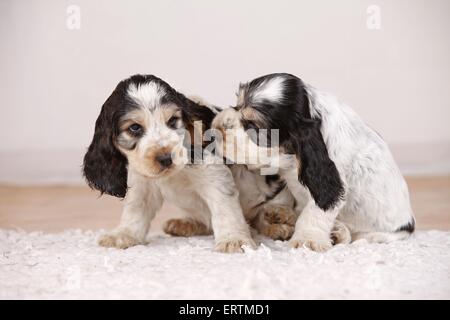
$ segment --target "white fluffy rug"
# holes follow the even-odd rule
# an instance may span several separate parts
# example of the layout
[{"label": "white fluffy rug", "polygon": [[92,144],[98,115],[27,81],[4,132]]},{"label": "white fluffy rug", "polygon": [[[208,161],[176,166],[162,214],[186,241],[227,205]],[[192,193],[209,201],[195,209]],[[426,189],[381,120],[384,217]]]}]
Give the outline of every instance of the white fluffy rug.
[{"label": "white fluffy rug", "polygon": [[429,231],[416,233],[411,239],[390,244],[369,244],[363,240],[346,246],[340,245],[323,254],[317,253],[304,249],[293,250],[288,247],[287,243],[258,238],[262,243],[256,251],[248,250],[243,254],[227,255],[213,252],[213,237],[176,238],[164,236],[152,237],[150,245],[131,248],[127,250],[106,249],[95,245],[99,232],[68,231],[60,234],[27,233],[23,232],[0,230],[0,299],[14,299],[58,298],[69,299],[108,298],[187,299],[335,299],[399,298],[450,299],[450,232]]}]

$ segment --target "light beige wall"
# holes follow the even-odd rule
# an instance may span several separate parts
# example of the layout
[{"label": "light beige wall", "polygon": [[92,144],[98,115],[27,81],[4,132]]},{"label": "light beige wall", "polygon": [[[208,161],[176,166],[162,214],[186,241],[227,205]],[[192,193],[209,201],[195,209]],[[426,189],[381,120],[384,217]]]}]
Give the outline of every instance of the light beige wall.
[{"label": "light beige wall", "polygon": [[[0,4],[0,88],[1,92],[0,143],[0,181],[79,181],[79,166],[84,149],[90,142],[95,119],[101,105],[119,80],[135,73],[151,73],[161,77],[183,92],[200,94],[212,102],[224,105],[232,105],[238,83],[271,72],[290,72],[321,89],[333,92],[349,104],[389,142],[404,173],[450,173],[450,21],[450,0],[414,0],[368,1],[364,0],[276,1],[215,1],[201,0],[181,1],[3,0]],[[67,5],[76,4],[81,8],[81,30],[66,29]],[[366,25],[368,7],[374,4],[381,8],[381,30],[369,30]]]}]

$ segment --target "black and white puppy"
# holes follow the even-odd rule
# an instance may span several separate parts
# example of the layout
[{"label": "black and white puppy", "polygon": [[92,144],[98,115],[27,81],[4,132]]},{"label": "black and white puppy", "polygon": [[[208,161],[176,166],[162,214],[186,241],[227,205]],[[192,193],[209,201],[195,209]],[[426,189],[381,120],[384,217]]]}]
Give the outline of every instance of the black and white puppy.
[{"label": "black and white puppy", "polygon": [[[237,150],[237,154],[245,154],[244,160],[254,168],[267,166],[278,168],[281,176],[294,196],[300,213],[291,242],[293,247],[305,246],[317,251],[325,251],[333,245],[329,235],[337,218],[350,230],[353,241],[362,238],[372,242],[387,242],[407,238],[414,230],[415,222],[411,208],[407,186],[386,144],[378,134],[363,122],[353,110],[330,95],[319,91],[303,82],[298,77],[288,74],[280,73],[267,75],[253,80],[240,86],[236,107],[225,109],[214,119],[212,127],[226,133],[223,140],[218,142],[222,151]],[[275,147],[248,136],[248,132],[262,129],[278,129],[278,142]],[[247,144],[235,143],[239,136],[247,136]],[[256,153],[270,155],[262,160],[258,157],[251,157]]]},{"label": "black and white puppy", "polygon": [[[296,202],[284,179],[278,174],[271,174],[267,172],[261,173],[261,169],[245,163],[245,161],[236,163],[233,161],[227,163],[233,175],[236,186],[239,192],[239,199],[245,218],[253,229],[258,233],[275,240],[286,240],[290,239],[294,231],[295,223],[298,217],[298,210],[296,210]],[[351,242],[351,236],[347,227],[336,219],[330,236],[334,244],[344,244]],[[223,108],[210,104],[198,97],[189,97],[200,104],[208,106],[216,115],[221,112]],[[220,131],[214,130],[210,133],[217,139],[214,141],[221,141],[225,137],[217,136]],[[165,231],[172,234],[171,229]],[[209,145],[217,147],[215,143]],[[186,233],[182,235],[190,235]]]},{"label": "black and white puppy", "polygon": [[120,82],[104,104],[95,125],[95,131],[93,139],[84,158],[84,176],[90,186],[104,193],[119,197],[125,197],[125,201],[121,221],[118,227],[100,238],[99,242],[101,246],[124,248],[144,243],[151,221],[166,199],[188,212],[195,220],[174,222],[165,227],[169,233],[180,234],[188,231],[194,234],[203,234],[212,229],[214,233],[217,252],[237,252],[242,250],[242,245],[255,246],[239,203],[238,194],[230,169],[224,164],[217,164],[207,161],[195,165],[188,164],[191,154],[192,139],[198,129],[193,123],[200,120],[204,127],[209,127],[214,116],[210,109],[187,98],[160,79],[151,75],[136,75]]}]

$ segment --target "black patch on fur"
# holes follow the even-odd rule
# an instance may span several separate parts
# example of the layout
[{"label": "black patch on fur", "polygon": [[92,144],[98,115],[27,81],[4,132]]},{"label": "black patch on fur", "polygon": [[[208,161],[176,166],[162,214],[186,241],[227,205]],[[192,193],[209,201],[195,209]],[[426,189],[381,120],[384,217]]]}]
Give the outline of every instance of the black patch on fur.
[{"label": "black patch on fur", "polygon": [[407,231],[405,232],[413,233],[415,230],[415,221],[413,218],[412,221],[408,223],[407,224],[402,226],[396,230],[396,232]]},{"label": "black patch on fur", "polygon": [[[215,112],[208,107],[192,100],[180,93],[178,93],[178,98],[181,104],[185,106],[182,110],[183,120],[187,129],[191,132],[193,131],[194,122],[198,121],[202,121],[202,139],[205,131],[211,128],[211,124],[216,114]],[[201,146],[195,146],[191,144],[185,146],[188,150],[190,158],[190,163],[197,163],[203,159],[204,149],[206,145],[214,141],[202,141]]]},{"label": "black patch on fur", "polygon": [[104,193],[118,197],[125,197],[127,190],[127,168],[128,162],[125,156],[115,147],[115,143],[119,134],[119,122],[120,118],[132,109],[137,107],[134,102],[129,99],[127,95],[127,90],[132,83],[137,86],[152,82],[156,83],[163,88],[166,94],[162,98],[161,104],[166,103],[174,103],[181,109],[183,121],[186,127],[192,125],[193,121],[201,120],[208,129],[210,127],[214,114],[210,109],[186,98],[183,94],[179,93],[168,84],[159,78],[152,75],[135,75],[120,82],[110,96],[103,105],[99,116],[96,122],[94,135],[83,161],[83,174],[88,184],[91,188],[99,190],[102,194]]},{"label": "black patch on fur", "polygon": [[320,130],[320,123],[317,123],[315,126],[311,127],[297,137],[299,141],[299,150],[297,154],[301,160],[301,170],[299,176],[300,181],[307,186],[317,205],[323,210],[327,210],[333,207],[339,200],[343,198],[344,192],[344,188],[337,169],[334,163],[329,157],[327,149]]},{"label": "black patch on fur", "polygon": [[265,200],[253,207],[254,208],[256,208],[263,205],[272,200],[286,187],[286,183],[283,179],[279,178],[281,177],[277,174],[273,175],[266,175],[265,178],[266,183],[270,188],[270,192],[265,195]]},{"label": "black patch on fur", "polygon": [[[308,95],[304,83],[297,77],[284,73],[278,73],[260,77],[240,87],[245,90],[244,105],[253,107],[264,119],[266,129],[279,129],[280,144],[287,152],[296,154],[301,163],[301,170],[298,178],[301,183],[307,187],[318,206],[324,211],[334,207],[344,195],[344,188],[338,171],[334,163],[329,157],[327,148],[321,133],[321,119],[311,117]],[[276,101],[266,99],[255,103],[252,99],[252,95],[264,82],[277,77],[283,77],[283,99]]]},{"label": "black patch on fur", "polygon": [[265,176],[265,180],[268,185],[270,185],[279,181],[280,180],[280,176],[277,174],[273,175],[267,175]]},{"label": "black patch on fur", "polygon": [[128,105],[125,100],[126,83],[121,81],[103,105],[99,116],[96,121],[94,136],[86,154],[85,153],[83,164],[83,174],[88,184],[91,188],[99,190],[102,194],[104,193],[118,197],[124,197],[127,189],[127,159],[117,149],[114,144],[115,139],[119,133],[118,123],[120,116],[121,109]]},{"label": "black patch on fur", "polygon": [[189,99],[182,94],[176,91],[178,105],[182,106],[183,119],[187,127],[193,125],[194,121],[202,121],[204,130],[206,130],[210,128],[213,120],[216,114],[208,107],[193,101],[193,100]]},{"label": "black patch on fur", "polygon": [[276,188],[273,190],[271,194],[266,195],[265,203],[275,198],[286,186],[286,182],[284,181],[279,181],[277,185],[276,183]]}]

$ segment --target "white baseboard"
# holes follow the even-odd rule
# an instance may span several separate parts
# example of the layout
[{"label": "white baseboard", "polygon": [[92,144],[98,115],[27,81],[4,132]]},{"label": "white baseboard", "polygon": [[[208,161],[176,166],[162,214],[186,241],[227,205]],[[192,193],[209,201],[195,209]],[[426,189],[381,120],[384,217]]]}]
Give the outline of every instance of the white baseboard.
[{"label": "white baseboard", "polygon": [[[79,185],[84,183],[81,173],[81,163],[86,149],[77,149],[59,150],[38,150],[4,151],[0,152],[0,183],[7,184],[44,184],[48,185],[53,184],[58,184]],[[396,160],[405,175],[450,175],[450,142],[440,142],[442,143],[394,144],[390,146]]]}]

